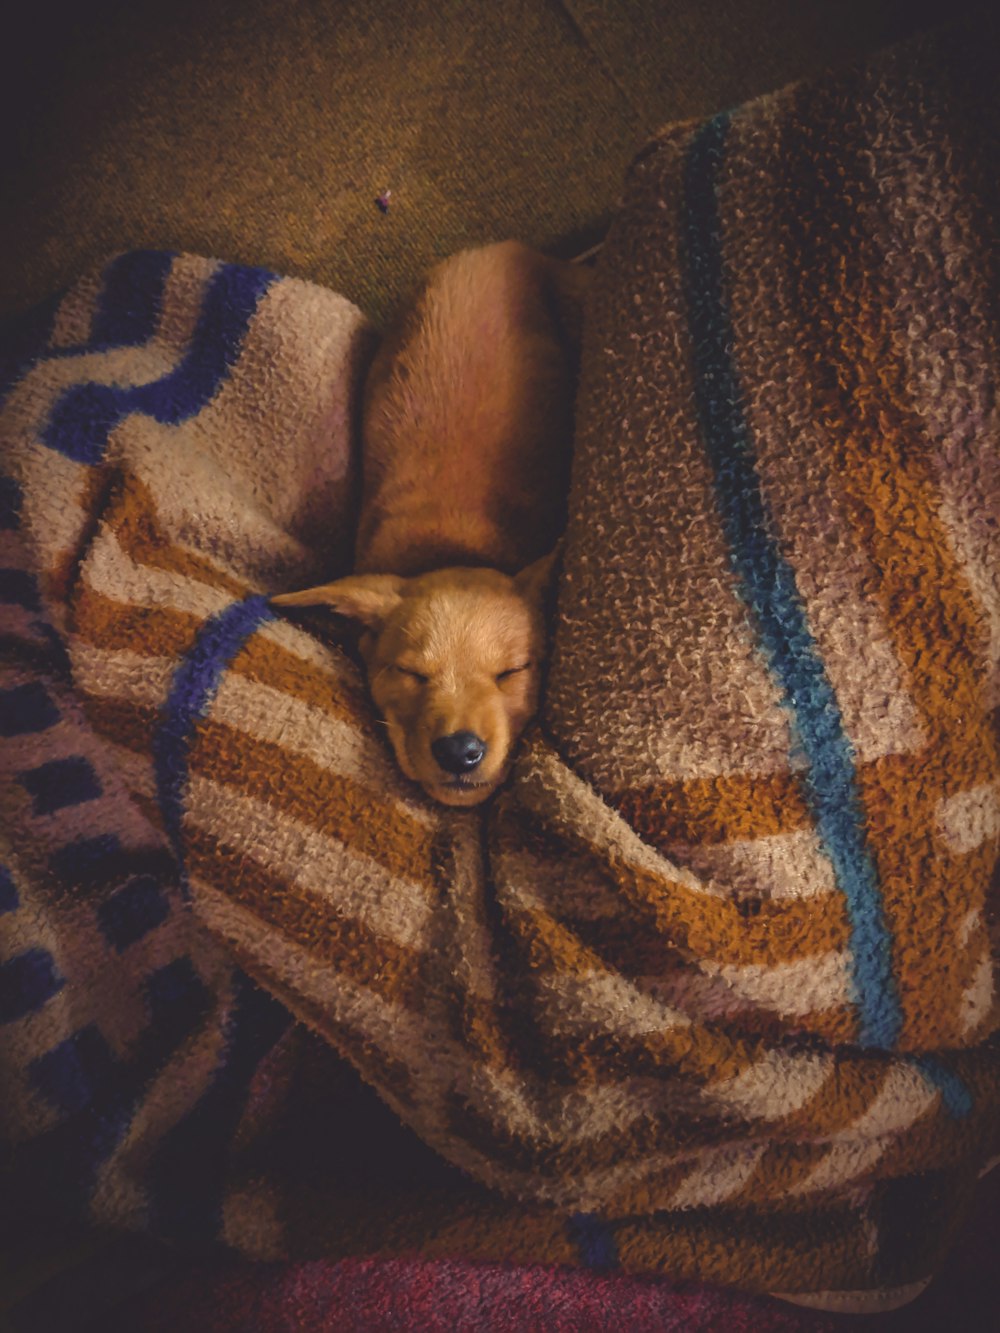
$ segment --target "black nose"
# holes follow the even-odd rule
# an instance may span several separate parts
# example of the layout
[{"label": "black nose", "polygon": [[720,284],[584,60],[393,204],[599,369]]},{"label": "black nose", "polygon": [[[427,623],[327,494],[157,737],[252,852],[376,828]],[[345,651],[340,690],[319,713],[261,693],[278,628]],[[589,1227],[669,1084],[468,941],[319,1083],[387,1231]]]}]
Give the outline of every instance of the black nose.
[{"label": "black nose", "polygon": [[469,772],[481,762],[487,750],[487,744],[473,733],[468,731],[460,731],[433,741],[431,747],[433,755],[439,766],[447,772],[458,775]]}]

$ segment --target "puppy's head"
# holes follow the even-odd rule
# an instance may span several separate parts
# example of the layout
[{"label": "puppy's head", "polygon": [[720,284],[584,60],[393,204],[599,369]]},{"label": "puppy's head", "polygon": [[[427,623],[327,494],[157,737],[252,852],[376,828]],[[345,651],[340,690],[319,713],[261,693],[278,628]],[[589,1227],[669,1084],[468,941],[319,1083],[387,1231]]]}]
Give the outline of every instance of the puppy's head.
[{"label": "puppy's head", "polygon": [[433,798],[451,806],[473,806],[488,798],[507,775],[515,742],[537,706],[545,634],[543,602],[555,556],[549,555],[512,577],[491,569],[451,568],[407,578],[390,575],[354,575],[308,591],[273,598],[274,605],[299,607],[324,605],[359,622],[365,628],[359,646],[366,664],[371,695],[387,726],[388,735],[401,769]]}]

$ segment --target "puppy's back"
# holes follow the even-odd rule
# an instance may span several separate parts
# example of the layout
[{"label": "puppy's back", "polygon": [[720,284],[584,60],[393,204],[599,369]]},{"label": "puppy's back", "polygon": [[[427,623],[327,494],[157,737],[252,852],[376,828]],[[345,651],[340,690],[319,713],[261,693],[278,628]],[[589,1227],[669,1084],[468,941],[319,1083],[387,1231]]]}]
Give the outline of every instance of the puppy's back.
[{"label": "puppy's back", "polygon": [[572,440],[572,410],[587,270],[549,259],[517,242],[507,242],[457,254],[433,270],[418,295],[386,337],[369,374],[364,415],[364,482],[355,567],[360,571],[411,574],[449,565],[487,564],[513,573],[549,550],[562,531]]}]

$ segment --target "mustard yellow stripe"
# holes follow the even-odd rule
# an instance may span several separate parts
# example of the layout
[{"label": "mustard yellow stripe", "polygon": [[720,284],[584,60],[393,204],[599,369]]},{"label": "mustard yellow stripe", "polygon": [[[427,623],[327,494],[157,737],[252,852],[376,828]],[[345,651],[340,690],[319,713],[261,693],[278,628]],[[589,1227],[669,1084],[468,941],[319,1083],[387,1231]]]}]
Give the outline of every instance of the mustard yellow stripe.
[{"label": "mustard yellow stripe", "polygon": [[422,883],[433,891],[437,886],[436,834],[426,823],[410,815],[403,805],[361,785],[356,779],[324,768],[302,754],[291,755],[279,745],[252,737],[228,725],[209,718],[197,723],[189,757],[190,772],[276,805],[285,815],[317,830],[381,865],[391,874]]},{"label": "mustard yellow stripe", "polygon": [[[699,962],[707,960],[720,965],[774,965],[799,961],[808,956],[841,951],[847,944],[848,926],[843,901],[839,898],[758,900],[747,903],[692,890],[681,882],[611,858],[594,858],[595,870],[617,891],[638,939],[645,939],[639,949],[648,953],[648,940],[657,939],[665,947],[664,966],[669,966],[671,949]],[[560,857],[588,851],[585,830],[551,822],[536,822],[526,834],[538,856],[540,839],[545,839],[545,853],[557,863]],[[648,970],[648,961],[631,965],[620,958],[615,961],[634,975]],[[517,830],[511,828],[508,835],[516,845]]]},{"label": "mustard yellow stripe", "polygon": [[154,736],[159,722],[159,713],[151,707],[122,700],[79,692],[87,717],[96,730],[114,743],[145,757],[150,755]]},{"label": "mustard yellow stripe", "polygon": [[759,1209],[723,1208],[665,1213],[616,1226],[614,1234],[621,1267],[624,1272],[658,1274],[678,1279],[731,1283],[737,1273],[742,1288],[762,1292],[778,1289],[793,1292],[825,1287],[860,1286],[872,1274],[873,1258],[863,1210],[855,1204],[831,1200],[812,1209],[807,1216],[793,1209],[770,1212]]},{"label": "mustard yellow stripe", "polygon": [[[91,537],[102,514],[111,482],[105,469],[79,467],[79,494],[71,498],[67,495],[65,503],[67,510],[71,506],[79,510],[79,530],[74,534],[81,540]],[[43,571],[40,580],[45,597],[58,604],[66,602],[80,573],[80,564],[87,552],[83,545],[58,552],[49,568]],[[68,466],[61,459],[60,466]]]},{"label": "mustard yellow stripe", "polygon": [[332,967],[350,981],[369,988],[384,999],[406,1007],[421,1008],[423,996],[423,954],[375,933],[357,919],[340,917],[321,902],[296,892],[294,883],[264,868],[242,849],[234,848],[208,831],[190,822],[185,825],[185,844],[191,876],[217,887],[223,894],[298,945],[307,949],[317,965]]},{"label": "mustard yellow stripe", "polygon": [[[795,274],[799,328],[788,348],[791,376],[811,387],[810,413],[821,425],[813,440],[831,474],[839,479],[853,531],[872,562],[868,593],[878,604],[904,671],[904,684],[940,762],[960,781],[967,764],[978,765],[985,746],[995,757],[995,746],[984,739],[980,692],[987,641],[986,629],[940,515],[940,494],[933,480],[923,426],[910,401],[891,291],[885,283],[877,243],[865,232],[857,201],[871,194],[868,160],[854,162],[814,127],[805,126],[811,142],[791,145],[791,161],[807,150],[815,158],[816,170],[805,180],[788,174],[778,219],[790,267]],[[810,228],[805,220],[817,212],[827,220],[824,228]]]},{"label": "mustard yellow stripe", "polygon": [[791,773],[728,773],[700,779],[672,782],[661,781],[625,791],[615,796],[615,809],[649,844],[668,854],[674,844],[708,843],[715,844],[797,831],[811,824],[801,778]]},{"label": "mustard yellow stripe", "polygon": [[235,600],[243,597],[252,590],[249,584],[225,571],[216,564],[187,547],[178,545],[162,526],[154,497],[147,486],[134,474],[127,474],[104,515],[104,521],[115,533],[122,550],[137,563],[184,577],[230,593]]},{"label": "mustard yellow stripe", "polygon": [[[345,661],[339,675],[316,667],[261,632],[253,636],[230,665],[229,670],[268,685],[354,726],[373,738],[376,734],[375,715],[355,669]],[[182,657],[191,647],[204,620],[200,616],[168,607],[140,605],[118,601],[82,584],[74,600],[74,632],[88,643],[108,651],[123,651],[155,657]]]},{"label": "mustard yellow stripe", "polygon": [[[942,791],[953,791],[958,776],[942,771],[939,782],[928,781],[928,756],[924,753],[913,756],[889,756],[859,770],[859,785],[873,833],[872,843],[888,918],[892,922],[897,962],[896,967],[904,1018],[900,1041],[901,1049],[917,1051],[963,1043],[963,996],[973,980],[982,950],[968,948],[958,935],[970,912],[978,910],[986,917],[996,859],[996,846],[992,842],[966,853],[954,852],[938,829],[938,809]],[[981,751],[968,755],[963,776],[972,783],[989,771],[987,757]]]}]

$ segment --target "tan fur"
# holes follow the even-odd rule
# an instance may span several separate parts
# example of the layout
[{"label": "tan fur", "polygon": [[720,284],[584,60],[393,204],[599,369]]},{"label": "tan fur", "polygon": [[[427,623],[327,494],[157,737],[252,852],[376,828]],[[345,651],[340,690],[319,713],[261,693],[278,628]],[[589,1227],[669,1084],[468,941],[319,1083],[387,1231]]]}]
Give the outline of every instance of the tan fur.
[{"label": "tan fur", "polygon": [[[363,424],[363,490],[354,575],[325,586],[272,599],[279,606],[327,605],[367,627],[360,644],[372,692],[402,770],[436,799],[452,805],[474,805],[485,799],[507,775],[513,745],[537,705],[545,633],[542,604],[553,562],[551,550],[563,526],[572,433],[572,404],[587,270],[553,261],[513,241],[457,254],[433,270],[417,298],[387,335],[368,375]],[[429,748],[436,739],[464,732],[480,737],[487,751],[475,770],[459,778],[442,770]]]}]

